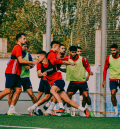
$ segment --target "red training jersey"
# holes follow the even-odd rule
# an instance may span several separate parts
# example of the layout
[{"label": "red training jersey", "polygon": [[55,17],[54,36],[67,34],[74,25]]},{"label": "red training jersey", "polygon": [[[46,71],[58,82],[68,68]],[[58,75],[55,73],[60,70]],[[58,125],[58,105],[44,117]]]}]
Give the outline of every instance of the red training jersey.
[{"label": "red training jersey", "polygon": [[[55,81],[58,80],[62,80],[62,76],[61,72],[54,72],[53,74],[42,78],[44,79],[42,80],[46,80],[47,78],[48,83],[52,86]],[[52,65],[62,64],[64,62],[61,60],[55,59],[51,61],[50,59],[50,61]],[[41,63],[37,63],[37,71],[40,70],[41,70]],[[46,69],[49,65],[49,62],[46,63],[48,64],[43,64],[43,65]]]},{"label": "red training jersey", "polygon": [[22,56],[22,50],[21,46],[17,44],[18,45],[15,45],[11,53],[11,55],[12,55],[10,60],[5,71],[5,73],[15,74],[20,76],[21,72],[21,66],[18,61],[17,57]]}]

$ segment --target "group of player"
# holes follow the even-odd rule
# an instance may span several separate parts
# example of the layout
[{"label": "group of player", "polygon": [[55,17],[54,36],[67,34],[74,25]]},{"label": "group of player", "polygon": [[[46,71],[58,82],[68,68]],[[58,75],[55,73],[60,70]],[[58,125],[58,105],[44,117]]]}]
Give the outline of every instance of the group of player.
[{"label": "group of player", "polygon": [[[25,33],[21,33],[16,36],[17,43],[14,47],[11,53],[11,56],[6,68],[5,75],[6,77],[5,90],[0,93],[0,99],[1,99],[8,94],[8,101],[9,109],[7,113],[7,115],[18,115],[15,110],[15,106],[22,90],[21,91],[21,86],[22,84],[24,90],[28,93],[32,100],[33,104],[32,106],[27,109],[27,110],[30,114],[31,115],[43,115],[43,113],[39,107],[39,106],[47,101],[48,101],[46,105],[44,105],[44,109],[46,110],[44,114],[47,115],[53,115],[55,116],[57,114],[52,111],[56,103],[58,103],[60,108],[55,112],[60,113],[62,113],[62,116],[70,116],[71,105],[73,107],[74,107],[82,112],[87,116],[85,117],[90,117],[88,116],[94,117],[94,114],[92,110],[91,104],[91,100],[89,96],[89,91],[87,83],[88,78],[89,80],[89,75],[93,75],[93,73],[90,68],[90,66],[87,59],[81,56],[81,52],[82,48],[81,47],[71,46],[69,49],[69,56],[64,57],[65,53],[65,46],[59,42],[57,41],[52,41],[51,44],[51,49],[49,53],[47,53],[44,51],[39,51],[37,54],[38,61],[33,61],[32,56],[28,53],[26,52],[27,48],[27,42]],[[32,89],[32,85],[30,79],[30,70],[36,63],[37,65],[37,72],[38,78],[41,78],[38,90],[39,91],[37,96],[34,95]],[[109,66],[109,62],[117,68],[115,69],[112,66],[111,70],[113,74],[116,69],[118,68],[119,64],[114,64],[114,60],[117,59],[119,63],[119,58],[117,57],[116,59],[116,52],[118,57],[118,48],[116,48],[114,44],[112,48],[110,49],[115,49],[112,54],[106,62],[107,62],[107,64],[104,71],[103,86],[105,83],[106,71]],[[118,83],[120,82],[116,82],[114,79],[110,81],[110,85],[112,85],[111,91],[112,97],[112,101],[115,108],[117,106],[115,102],[116,99],[115,94],[116,96],[116,91],[117,85],[116,87],[112,86],[117,84],[114,83]],[[83,96],[82,105],[78,105],[75,101],[71,100],[72,96],[79,90],[81,96],[82,95]],[[65,82],[63,78],[62,77],[61,71],[66,72],[66,81],[70,81],[69,85],[66,93],[64,89],[65,83]],[[116,72],[112,77],[111,79],[114,78],[113,76],[117,77],[120,72],[116,71]],[[66,65],[66,69],[61,69],[62,64]],[[117,109],[115,111],[117,117],[119,115]],[[67,106],[65,111],[64,106],[67,102]],[[86,107],[85,109],[86,102],[88,105],[88,110]],[[41,97],[44,92],[45,96],[41,98]],[[86,75],[86,70],[88,73],[87,78]],[[115,56],[115,59],[112,58]],[[119,80],[119,76],[118,79],[116,80]]]}]

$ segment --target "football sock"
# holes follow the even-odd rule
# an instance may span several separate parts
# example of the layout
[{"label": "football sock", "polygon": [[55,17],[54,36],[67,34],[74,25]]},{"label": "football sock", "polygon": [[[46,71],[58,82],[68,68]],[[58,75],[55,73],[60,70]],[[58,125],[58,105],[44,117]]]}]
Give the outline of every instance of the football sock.
[{"label": "football sock", "polygon": [[35,105],[31,106],[32,109],[34,109],[38,108],[37,104],[33,104]]},{"label": "football sock", "polygon": [[88,106],[89,111],[93,110],[92,109],[91,105],[88,105]]},{"label": "football sock", "polygon": [[54,108],[55,104],[56,103],[52,102],[51,103],[48,109],[49,111],[50,109],[50,111]]},{"label": "football sock", "polygon": [[64,109],[63,104],[61,101],[59,104],[60,108]]},{"label": "football sock", "polygon": [[16,110],[15,109],[15,106],[14,105],[10,105],[10,106],[9,110],[12,111]]},{"label": "football sock", "polygon": [[44,106],[49,107],[52,102],[49,100],[47,104]]},{"label": "football sock", "polygon": [[36,110],[38,111],[38,109],[41,109],[37,106]]},{"label": "football sock", "polygon": [[83,111],[87,110],[83,107],[79,106],[78,109],[82,111]]},{"label": "football sock", "polygon": [[67,108],[67,113],[69,113],[70,115],[71,107],[67,107],[66,110]]},{"label": "football sock", "polygon": [[117,106],[114,106],[115,111],[115,115],[119,114],[118,113],[118,109]]}]

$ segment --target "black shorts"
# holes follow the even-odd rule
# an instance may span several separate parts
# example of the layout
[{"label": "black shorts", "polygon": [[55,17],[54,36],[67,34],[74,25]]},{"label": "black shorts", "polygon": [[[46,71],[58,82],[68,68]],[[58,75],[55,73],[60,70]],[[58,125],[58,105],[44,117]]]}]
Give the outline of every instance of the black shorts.
[{"label": "black shorts", "polygon": [[65,81],[63,80],[57,80],[53,83],[53,87],[55,85],[56,86],[61,90],[59,91],[64,91]]},{"label": "black shorts", "polygon": [[17,87],[21,88],[21,79],[19,75],[13,74],[5,73],[6,78],[5,87],[6,88],[15,89],[13,88]]},{"label": "black shorts", "polygon": [[110,90],[116,89],[116,93],[118,91],[117,87],[119,87],[120,89],[120,80],[116,80],[114,81],[110,81],[109,85],[110,83],[109,87],[110,85]]},{"label": "black shorts", "polygon": [[42,80],[41,78],[39,86],[38,91],[43,92],[45,92],[45,94],[50,94],[50,88],[51,88],[47,80]]},{"label": "black shorts", "polygon": [[30,79],[24,79],[26,80],[21,79],[21,85],[23,86],[23,90],[26,91],[28,89],[32,89],[32,85]]},{"label": "black shorts", "polygon": [[80,93],[81,96],[84,91],[89,91],[89,89],[87,83],[88,82],[84,82],[82,83],[69,83],[69,85],[67,91],[68,92],[72,92],[76,93],[77,91],[78,89]]}]

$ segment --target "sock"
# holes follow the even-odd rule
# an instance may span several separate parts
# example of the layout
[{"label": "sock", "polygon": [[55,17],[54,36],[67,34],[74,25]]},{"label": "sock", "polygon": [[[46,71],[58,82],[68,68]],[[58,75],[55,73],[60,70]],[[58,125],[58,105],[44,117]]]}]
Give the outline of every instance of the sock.
[{"label": "sock", "polygon": [[56,103],[52,102],[51,103],[48,109],[49,111],[50,109],[50,111],[54,108],[55,104]]},{"label": "sock", "polygon": [[59,104],[60,108],[64,108],[63,105],[63,103],[61,101]]},{"label": "sock", "polygon": [[33,104],[35,105],[31,106],[32,109],[34,109],[38,108],[37,104]]},{"label": "sock", "polygon": [[47,104],[44,106],[49,107],[52,102],[49,100]]},{"label": "sock", "polygon": [[10,110],[11,111],[15,110],[15,106],[14,105],[10,105],[9,111]]},{"label": "sock", "polygon": [[69,113],[70,115],[71,107],[67,107],[66,110],[67,108],[67,113]]},{"label": "sock", "polygon": [[118,109],[117,106],[114,106],[115,111],[115,115],[119,114],[118,113]]},{"label": "sock", "polygon": [[79,106],[78,109],[82,111],[83,111],[87,110],[83,107]]},{"label": "sock", "polygon": [[89,111],[93,110],[92,109],[91,105],[88,105],[88,106]]}]

